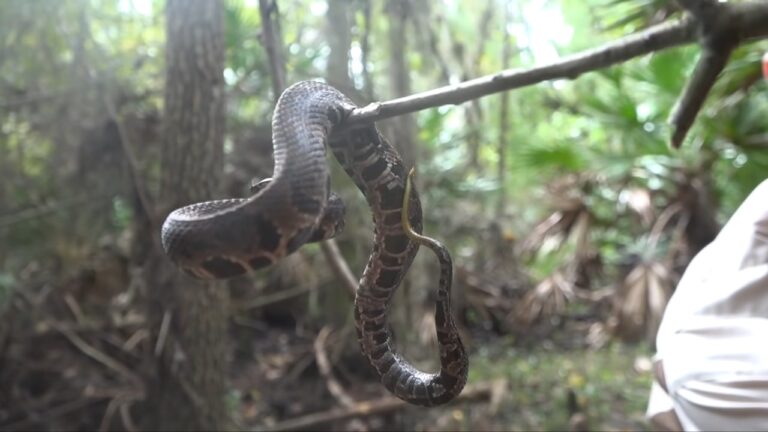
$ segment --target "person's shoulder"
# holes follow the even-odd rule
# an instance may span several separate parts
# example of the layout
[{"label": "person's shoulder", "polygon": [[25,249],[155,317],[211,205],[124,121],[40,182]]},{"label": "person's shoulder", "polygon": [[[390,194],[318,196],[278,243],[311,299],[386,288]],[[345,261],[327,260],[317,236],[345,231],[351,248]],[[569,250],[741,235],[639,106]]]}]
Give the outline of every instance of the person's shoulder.
[{"label": "person's shoulder", "polygon": [[755,223],[762,225],[768,223],[768,178],[759,183],[739,207],[726,225],[737,225],[742,226],[745,224],[751,224]]},{"label": "person's shoulder", "polygon": [[761,182],[753,191],[750,195],[756,194],[762,197],[768,197],[768,178],[767,178]]}]

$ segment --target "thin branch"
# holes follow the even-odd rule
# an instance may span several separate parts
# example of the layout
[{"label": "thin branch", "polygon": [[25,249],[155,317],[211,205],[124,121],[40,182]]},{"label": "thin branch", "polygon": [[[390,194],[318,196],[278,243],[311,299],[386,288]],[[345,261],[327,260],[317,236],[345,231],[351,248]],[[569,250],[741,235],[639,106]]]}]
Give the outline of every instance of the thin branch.
[{"label": "thin branch", "polygon": [[15,332],[10,335],[10,339],[16,341],[21,341],[34,338],[46,337],[54,333],[59,333],[63,331],[68,331],[77,333],[98,332],[115,329],[131,329],[143,325],[145,320],[141,317],[131,316],[126,319],[119,322],[101,321],[90,320],[79,323],[73,323],[70,321],[57,321],[45,320],[38,323],[32,330],[24,332]]},{"label": "thin branch", "polygon": [[[594,49],[571,55],[551,64],[525,70],[513,69],[459,83],[383,102],[374,103],[354,110],[347,120],[348,128],[358,124],[368,123],[437,106],[458,104],[492,94],[555,79],[573,79],[584,73],[608,67],[650,53],[694,42],[701,36],[702,24],[695,18],[689,16],[679,21],[661,24]],[[701,39],[709,43],[724,43],[720,37],[712,38],[714,32],[727,38],[735,46],[747,40],[768,37],[768,5],[765,1],[744,3],[727,3],[718,5],[719,11],[715,25],[706,25],[703,30],[710,32]],[[690,0],[683,2],[699,15],[709,15],[698,12],[705,9],[694,5]],[[709,67],[703,73],[702,82],[707,83],[707,77],[714,68]],[[706,58],[714,67],[720,61],[716,58]],[[685,108],[686,101],[677,105]]]},{"label": "thin branch", "polygon": [[[498,197],[496,212],[497,219],[503,217],[506,206],[506,158],[507,158],[509,119],[509,92],[504,92],[500,95],[499,120],[499,131],[497,151],[498,161],[497,167]],[[508,26],[511,16],[511,6],[505,3],[502,24],[503,31],[502,50],[501,56],[502,68],[507,69],[509,66],[511,54],[511,36],[508,30]]]},{"label": "thin branch", "polygon": [[112,421],[114,415],[122,404],[123,402],[117,398],[111,399],[106,408],[103,415],[98,429],[100,432],[104,432],[108,431]]},{"label": "thin branch", "polygon": [[278,14],[277,5],[275,0],[259,0],[259,4],[261,17],[262,31],[261,35],[262,41],[267,53],[269,60],[274,98],[277,99],[285,87],[285,63],[283,59],[282,44],[280,36],[277,33],[273,20],[277,20]]},{"label": "thin branch", "polygon": [[108,368],[122,375],[135,385],[140,386],[142,382],[141,377],[119,362],[103,352],[90,345],[81,338],[75,333],[67,329],[59,329],[60,333],[66,337],[70,342],[86,355],[104,365]]},{"label": "thin branch", "polygon": [[646,245],[648,250],[655,250],[659,241],[662,237],[663,231],[674,216],[678,215],[683,209],[682,205],[678,202],[676,202],[663,210],[661,214],[657,217],[655,222],[651,228]]},{"label": "thin branch", "polygon": [[325,380],[328,391],[341,405],[347,408],[351,408],[355,405],[354,401],[344,389],[333,374],[333,369],[329,360],[326,348],[327,342],[332,332],[331,326],[326,326],[321,329],[316,338],[313,345],[317,366]]},{"label": "thin branch", "polygon": [[740,43],[738,29],[733,28],[730,10],[713,0],[678,0],[679,4],[692,16],[696,19],[702,52],[693,74],[676,104],[669,121],[673,129],[671,144],[674,148],[679,148],[701,109],[708,95],[715,84],[719,75],[725,69],[733,49]]},{"label": "thin branch", "polygon": [[166,309],[163,315],[154,350],[155,357],[160,357],[164,349],[169,332],[172,316],[172,310]]},{"label": "thin branch", "polygon": [[367,123],[442,105],[454,105],[492,94],[555,79],[572,79],[584,73],[608,67],[648,53],[692,42],[695,38],[696,27],[690,19],[672,23],[665,23],[626,37],[598,48],[569,56],[555,63],[529,69],[509,69],[494,74],[439,88],[383,102],[377,102],[354,110],[347,120],[347,125]]},{"label": "thin branch", "polygon": [[333,272],[336,276],[343,284],[352,297],[354,297],[358,286],[358,281],[341,253],[337,243],[333,238],[325,241],[321,242],[320,247]]},{"label": "thin branch", "polygon": [[147,190],[140,174],[139,164],[134,151],[134,147],[129,138],[129,134],[122,119],[118,114],[117,109],[111,97],[104,91],[102,95],[102,100],[111,120],[115,123],[120,140],[120,144],[128,164],[128,172],[130,180],[134,188],[143,212],[153,229],[159,226],[154,205]]},{"label": "thin branch", "polygon": [[[319,426],[330,422],[344,420],[353,417],[379,414],[396,410],[408,406],[406,402],[393,397],[386,397],[380,399],[357,403],[349,408],[338,408],[323,412],[308,414],[304,416],[293,418],[271,426],[259,427],[259,430],[278,431],[303,430],[317,430]],[[499,382],[485,382],[472,386],[467,386],[461,394],[455,400],[468,400],[493,399],[494,393],[499,392]]]},{"label": "thin branch", "polygon": [[708,48],[704,49],[693,73],[678,101],[673,109],[669,122],[673,129],[671,140],[672,147],[679,148],[701,109],[709,93],[716,82],[719,75],[726,66],[733,48],[729,48],[716,51]]},{"label": "thin branch", "polygon": [[123,426],[125,427],[128,432],[135,432],[140,430],[134,421],[131,415],[130,410],[130,405],[126,403],[120,406],[120,414]]}]

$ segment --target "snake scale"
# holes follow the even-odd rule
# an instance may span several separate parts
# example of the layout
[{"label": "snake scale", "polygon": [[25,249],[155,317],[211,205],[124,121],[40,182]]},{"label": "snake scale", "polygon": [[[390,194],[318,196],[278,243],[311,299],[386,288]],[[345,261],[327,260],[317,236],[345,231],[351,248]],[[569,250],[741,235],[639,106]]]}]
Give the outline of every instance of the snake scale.
[{"label": "snake scale", "polygon": [[[451,314],[450,297],[452,266],[447,250],[434,240],[419,235],[422,228],[422,209],[417,193],[411,189],[403,162],[395,150],[380,134],[374,125],[345,130],[339,127],[355,107],[352,101],[336,89],[320,82],[304,81],[288,87],[279,98],[273,117],[274,172],[272,179],[255,186],[256,193],[247,199],[227,199],[193,204],[173,211],[163,223],[162,242],[166,253],[177,266],[194,277],[206,279],[231,277],[273,264],[306,243],[332,237],[343,228],[343,204],[330,191],[329,169],[325,158],[326,144],[365,197],[372,211],[374,226],[374,245],[355,296],[354,317],[362,351],[388,390],[401,399],[416,405],[433,406],[448,402],[460,393],[467,379],[468,358]],[[419,244],[424,244],[437,252],[441,265],[435,319],[441,367],[439,373],[426,373],[418,370],[393,349],[388,317],[392,298],[417,253]]]}]

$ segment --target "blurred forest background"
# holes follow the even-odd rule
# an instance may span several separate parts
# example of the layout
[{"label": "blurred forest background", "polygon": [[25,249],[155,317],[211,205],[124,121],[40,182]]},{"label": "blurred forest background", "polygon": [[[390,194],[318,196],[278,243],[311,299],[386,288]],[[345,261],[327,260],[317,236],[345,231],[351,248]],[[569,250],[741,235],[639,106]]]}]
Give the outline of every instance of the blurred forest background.
[{"label": "blurred forest background", "polygon": [[[653,0],[520,0],[389,0],[185,0],[3,0],[0,4],[0,428],[6,430],[51,429],[123,430],[233,428],[287,430],[292,428],[457,430],[570,429],[643,430],[654,336],[668,297],[692,256],[715,237],[723,221],[768,171],[768,100],[758,61],[768,45],[760,41],[737,49],[681,150],[670,150],[666,120],[699,55],[695,45],[663,51],[568,81],[555,81],[380,122],[379,127],[418,170],[427,234],[448,244],[455,261],[454,308],[471,354],[470,380],[462,398],[444,407],[427,410],[392,401],[360,353],[352,320],[352,293],[338,276],[336,247],[357,279],[371,248],[372,224],[363,198],[333,160],[333,187],[348,204],[346,230],[333,245],[308,245],[270,270],[207,286],[181,276],[159,249],[159,224],[170,209],[194,201],[247,195],[251,179],[270,177],[272,168],[270,117],[279,89],[298,80],[323,78],[361,104],[415,93],[510,68],[537,66],[682,15],[672,2]],[[423,369],[437,368],[432,312],[437,266],[429,253],[421,254],[396,298],[392,318],[398,348]],[[190,96],[180,93],[186,84],[205,89]]]}]

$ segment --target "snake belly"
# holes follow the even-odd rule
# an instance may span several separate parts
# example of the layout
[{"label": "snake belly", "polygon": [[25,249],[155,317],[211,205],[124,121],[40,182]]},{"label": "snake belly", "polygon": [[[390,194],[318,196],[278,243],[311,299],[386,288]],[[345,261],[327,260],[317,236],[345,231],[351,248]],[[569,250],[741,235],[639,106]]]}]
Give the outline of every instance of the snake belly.
[{"label": "snake belly", "polygon": [[[270,265],[294,251],[307,242],[331,237],[341,229],[343,213],[336,205],[328,205],[330,190],[329,170],[325,158],[326,144],[365,197],[372,211],[374,226],[374,245],[356,292],[354,318],[362,351],[388,390],[406,402],[423,406],[433,406],[448,402],[460,393],[467,379],[468,358],[453,320],[450,307],[451,265],[447,250],[442,257],[435,317],[441,367],[439,373],[427,373],[418,370],[394,350],[388,320],[392,298],[418,251],[418,245],[407,236],[401,223],[406,177],[406,171],[402,160],[394,149],[379,133],[374,125],[354,129],[333,131],[355,107],[354,103],[336,89],[320,82],[304,81],[287,88],[278,100],[273,119],[274,174],[271,181],[250,198],[212,201],[190,205],[176,210],[167,217],[162,229],[162,242],[167,254],[182,270],[198,278],[227,278]],[[414,231],[421,233],[422,213],[418,195],[413,191],[409,198],[408,217]]]}]

